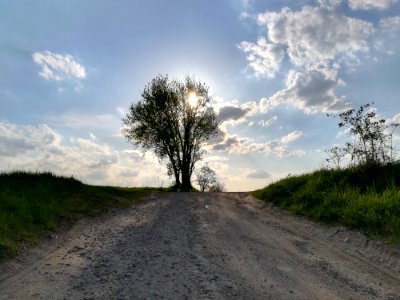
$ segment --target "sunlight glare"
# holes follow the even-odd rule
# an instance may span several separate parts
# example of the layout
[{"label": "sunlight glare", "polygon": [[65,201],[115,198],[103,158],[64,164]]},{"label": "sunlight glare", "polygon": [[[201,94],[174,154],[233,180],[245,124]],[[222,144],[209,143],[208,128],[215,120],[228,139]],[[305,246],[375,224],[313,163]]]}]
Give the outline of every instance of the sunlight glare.
[{"label": "sunlight glare", "polygon": [[190,92],[188,96],[188,100],[189,104],[191,107],[195,107],[197,105],[198,97],[195,92]]}]

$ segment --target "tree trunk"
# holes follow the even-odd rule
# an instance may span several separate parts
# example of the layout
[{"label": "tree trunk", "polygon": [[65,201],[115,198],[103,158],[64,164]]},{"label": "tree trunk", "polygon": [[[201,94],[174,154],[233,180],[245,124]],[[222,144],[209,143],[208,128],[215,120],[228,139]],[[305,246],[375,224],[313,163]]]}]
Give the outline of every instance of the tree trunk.
[{"label": "tree trunk", "polygon": [[184,189],[188,189],[186,190],[192,189],[191,180],[190,172],[190,168],[189,164],[185,163],[182,168],[182,183],[181,188]]},{"label": "tree trunk", "polygon": [[175,185],[177,188],[181,187],[180,176],[179,172],[175,167],[174,169],[175,181]]},{"label": "tree trunk", "polygon": [[[180,188],[181,184],[180,177],[180,172],[176,162],[173,158],[171,154],[169,157],[170,161],[170,168],[172,168],[173,174],[175,178],[175,182],[174,186],[177,188]],[[172,172],[168,174],[172,176]]]}]

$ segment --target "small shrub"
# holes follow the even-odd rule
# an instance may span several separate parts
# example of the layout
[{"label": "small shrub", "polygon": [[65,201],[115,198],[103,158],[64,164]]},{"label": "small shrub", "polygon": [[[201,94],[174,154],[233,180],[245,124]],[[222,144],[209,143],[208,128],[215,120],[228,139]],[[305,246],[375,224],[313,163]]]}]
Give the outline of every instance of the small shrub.
[{"label": "small shrub", "polygon": [[221,182],[217,182],[209,188],[209,191],[212,192],[224,192],[225,188],[223,184]]}]

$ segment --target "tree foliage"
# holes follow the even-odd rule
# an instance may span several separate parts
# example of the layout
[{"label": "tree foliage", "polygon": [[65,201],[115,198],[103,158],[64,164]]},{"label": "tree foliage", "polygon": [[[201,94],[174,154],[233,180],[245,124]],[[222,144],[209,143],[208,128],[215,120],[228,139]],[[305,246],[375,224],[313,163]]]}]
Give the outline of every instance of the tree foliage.
[{"label": "tree foliage", "polygon": [[216,183],[209,187],[209,192],[224,192],[225,190],[224,184],[221,182],[217,180]]},{"label": "tree foliage", "polygon": [[330,157],[325,160],[329,163],[331,163],[336,167],[334,168],[340,169],[342,160],[343,160],[347,152],[345,148],[341,148],[341,147],[336,146],[332,148],[325,151],[325,153]]},{"label": "tree foliage", "polygon": [[123,120],[124,128],[123,133],[126,138],[135,145],[141,147],[145,150],[152,150],[160,160],[167,160],[168,175],[175,177],[175,186],[186,189],[191,189],[191,178],[195,165],[201,158],[203,154],[202,146],[207,142],[209,138],[217,134],[219,124],[214,111],[211,105],[212,99],[209,95],[207,86],[191,77],[187,76],[183,82],[175,80],[169,80],[168,76],[158,75],[144,89],[141,95],[141,99],[136,103],[132,103],[126,116]]},{"label": "tree foliage", "polygon": [[201,191],[203,192],[207,189],[211,187],[212,185],[217,183],[216,172],[206,165],[205,164],[196,175],[196,181],[200,187]]},{"label": "tree foliage", "polygon": [[340,128],[345,128],[347,133],[352,137],[352,140],[347,142],[343,148],[337,147],[330,148],[327,152],[330,157],[328,161],[333,162],[339,169],[341,160],[347,155],[350,157],[352,163],[356,165],[365,164],[385,164],[393,161],[393,152],[392,139],[393,131],[399,124],[387,124],[386,120],[379,118],[374,110],[370,108],[371,104],[364,104],[358,110],[352,109],[337,115],[327,115],[333,117],[337,117],[341,120],[338,124]]}]

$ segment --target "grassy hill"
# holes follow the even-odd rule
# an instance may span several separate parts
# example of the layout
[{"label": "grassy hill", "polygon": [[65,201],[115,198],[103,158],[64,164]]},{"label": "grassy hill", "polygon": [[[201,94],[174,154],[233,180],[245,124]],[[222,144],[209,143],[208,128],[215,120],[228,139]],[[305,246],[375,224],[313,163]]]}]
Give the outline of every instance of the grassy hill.
[{"label": "grassy hill", "polygon": [[56,229],[63,220],[72,223],[80,214],[95,215],[105,211],[111,207],[124,207],[140,201],[143,197],[156,190],[151,188],[123,188],[86,185],[73,178],[60,177],[50,173],[10,172],[12,173],[0,173],[0,258],[15,252],[23,242],[36,243],[44,232]]},{"label": "grassy hill", "polygon": [[314,220],[341,224],[364,231],[368,235],[398,243],[400,242],[400,163],[396,163],[384,166],[374,165],[367,165],[335,170],[319,170],[309,174],[288,177],[252,193],[255,197],[275,204],[294,213],[304,215]]}]

